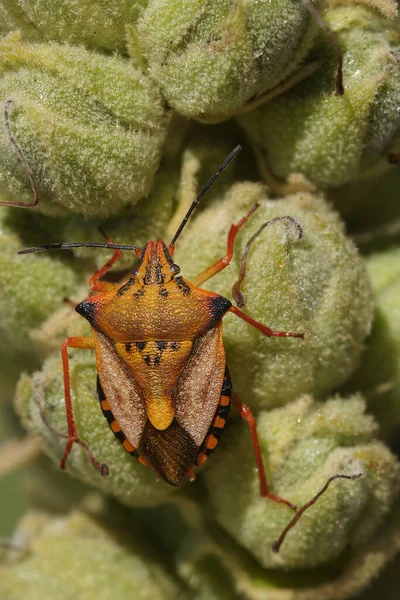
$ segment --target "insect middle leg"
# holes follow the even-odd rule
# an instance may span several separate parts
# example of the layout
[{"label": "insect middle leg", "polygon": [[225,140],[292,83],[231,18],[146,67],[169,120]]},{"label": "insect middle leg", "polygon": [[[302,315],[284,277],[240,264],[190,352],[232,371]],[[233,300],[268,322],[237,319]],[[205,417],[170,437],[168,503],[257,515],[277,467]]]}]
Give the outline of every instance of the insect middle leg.
[{"label": "insect middle leg", "polygon": [[270,492],[268,485],[263,461],[260,448],[257,431],[255,418],[250,408],[241,401],[237,394],[233,392],[232,395],[232,402],[242,419],[248,424],[251,436],[258,472],[260,491],[260,495],[279,503],[283,503],[296,512],[296,506],[287,500]]},{"label": "insect middle leg", "polygon": [[193,281],[194,286],[198,286],[215,275],[228,266],[232,259],[233,255],[233,248],[236,235],[252,214],[259,206],[257,202],[244,217],[236,224],[232,224],[228,235],[227,250],[226,255],[208,267],[197,276]]},{"label": "insect middle leg", "polygon": [[[68,347],[84,349],[94,349],[94,341],[92,337],[71,337],[66,339],[62,345],[61,351],[62,357],[64,380],[64,392],[68,430],[68,434],[64,434],[51,427],[57,434],[68,440],[60,464],[61,469],[65,470],[66,461],[71,451],[73,444],[76,443],[82,447],[86,453],[90,463],[99,471],[101,475],[106,476],[110,473],[107,465],[98,461],[85,443],[79,439],[75,423],[71,397],[71,389],[69,368]],[[48,426],[47,419],[44,419]]]},{"label": "insect middle leg", "polygon": [[267,326],[253,319],[239,309],[233,306],[231,306],[227,311],[231,312],[248,323],[252,325],[260,331],[267,337],[294,337],[303,339],[305,334],[303,333],[289,332],[273,330]]}]

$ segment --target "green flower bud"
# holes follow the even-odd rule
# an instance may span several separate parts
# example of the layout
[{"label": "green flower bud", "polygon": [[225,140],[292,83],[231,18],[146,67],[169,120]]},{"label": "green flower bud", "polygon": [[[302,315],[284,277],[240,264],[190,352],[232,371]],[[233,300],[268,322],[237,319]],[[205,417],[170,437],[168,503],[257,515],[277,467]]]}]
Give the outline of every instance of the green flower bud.
[{"label": "green flower bud", "polygon": [[375,176],[361,181],[353,182],[337,188],[331,188],[327,193],[328,198],[340,212],[345,219],[347,227],[357,243],[365,253],[367,247],[373,247],[383,239],[398,233],[400,229],[400,209],[398,199],[398,192],[400,184],[400,169],[393,165],[391,172]]},{"label": "green flower bud", "polygon": [[[106,57],[77,47],[53,44],[22,44],[16,35],[11,35],[0,41],[0,95],[3,103],[11,99],[9,129],[22,149],[38,183],[41,196],[39,208],[53,214],[69,210],[85,215],[105,216],[115,214],[148,194],[158,165],[166,131],[167,120],[161,96],[154,84],[127,60],[117,57]],[[32,201],[32,191],[27,183],[26,169],[5,130],[0,140],[0,173],[3,180],[2,185],[11,200]]]},{"label": "green flower bud", "polygon": [[[98,461],[107,464],[110,470],[109,476],[104,477],[91,465],[85,452],[76,443],[67,461],[68,473],[105,493],[112,495],[124,504],[131,506],[159,502],[165,499],[177,489],[161,481],[157,481],[154,471],[144,466],[126,452],[109,427],[100,408],[96,387],[96,368],[94,350],[71,350],[67,351],[70,357],[69,363],[75,422],[81,440],[87,444]],[[24,374],[18,384],[15,401],[17,410],[22,419],[23,424],[29,431],[42,437],[47,452],[58,465],[64,453],[66,441],[46,425],[41,416],[40,411],[41,405],[51,426],[60,432],[66,433],[67,427],[63,381],[63,374],[60,351],[52,354],[44,363],[42,371],[35,373],[31,378]],[[90,327],[85,322],[81,329],[74,329],[81,334],[90,335]]]},{"label": "green flower bud", "polygon": [[[135,26],[131,38],[140,48],[147,62],[150,76],[158,84],[169,104],[182,114],[200,120],[225,120],[233,112],[254,97],[260,95],[274,87],[294,71],[310,47],[315,34],[316,26],[300,1],[276,0],[267,3],[254,0],[234,3],[226,0],[198,0],[184,4],[179,0],[150,0]],[[319,6],[324,3],[317,1],[314,5]]]},{"label": "green flower bud", "polygon": [[105,0],[28,0],[13,2],[2,0],[0,4],[1,23],[5,32],[20,29],[26,39],[35,40],[53,40],[75,44],[83,44],[88,47],[107,52],[117,51],[126,52],[125,35],[126,24],[136,20],[142,8],[147,4],[147,0],[115,0],[111,3]]},{"label": "green flower bud", "polygon": [[[1,317],[0,330],[0,378],[4,393],[10,393],[21,369],[37,367],[38,362],[30,335],[31,330],[38,327],[57,307],[62,305],[63,298],[74,293],[81,278],[79,271],[71,262],[67,254],[63,257],[44,255],[39,257],[29,256],[18,256],[17,252],[25,246],[27,239],[31,242],[38,241],[37,236],[41,226],[45,232],[45,219],[26,214],[16,218],[11,214],[14,209],[0,208],[0,255],[1,283],[0,306]],[[32,227],[31,233],[26,232],[28,227]]]},{"label": "green flower bud", "polygon": [[329,11],[326,16],[334,30],[344,54],[344,78],[345,92],[343,96],[334,96],[333,83],[337,64],[330,45],[326,39],[314,50],[313,55],[321,64],[314,75],[261,107],[238,118],[240,123],[254,142],[265,154],[264,158],[273,174],[277,178],[287,179],[291,173],[301,173],[312,182],[321,187],[334,187],[390,169],[388,155],[400,140],[400,115],[398,109],[398,100],[400,92],[400,71],[398,67],[398,42],[395,31],[396,25],[379,17],[374,11],[358,6],[352,6]]},{"label": "green flower bud", "polygon": [[63,600],[71,597],[75,600],[129,598],[137,600],[176,600],[180,591],[179,586],[157,561],[154,555],[148,551],[145,541],[136,536],[134,540],[127,533],[128,528],[125,523],[124,535],[121,531],[112,529],[109,524],[88,516],[80,512],[75,512],[66,517],[51,517],[44,513],[28,513],[21,523],[14,537],[16,545],[20,540],[27,545],[26,552],[15,562],[15,550],[0,566],[0,595],[9,600],[19,600],[24,597],[34,600],[44,599]]},{"label": "green flower bud", "polygon": [[[142,247],[150,240],[165,239],[166,230],[176,207],[176,196],[179,184],[180,166],[178,160],[173,161],[163,161],[155,176],[154,185],[148,197],[141,200],[122,216],[106,219],[92,218],[85,221],[78,215],[68,221],[58,241],[72,241],[83,242],[87,241],[106,242],[99,230],[100,226],[115,243]],[[104,250],[92,248],[78,248],[73,251],[78,260],[83,261],[86,265],[88,280],[95,271],[102,267],[112,254],[112,250]],[[116,265],[115,270],[123,273],[124,269],[132,268],[137,260],[136,254],[132,251],[126,251]],[[87,288],[83,293],[83,298],[88,292]]]},{"label": "green flower bud", "polygon": [[[224,537],[218,527],[210,528],[202,532],[195,530],[186,534],[186,541],[178,558],[178,571],[181,577],[192,589],[193,597],[197,600],[343,600],[356,597],[360,600],[376,600],[380,598],[387,600],[397,600],[398,591],[396,583],[399,563],[398,558],[394,563],[390,562],[400,548],[400,513],[397,509],[387,520],[385,524],[365,546],[347,550],[343,558],[317,569],[293,570],[264,569],[235,543],[230,536]],[[390,567],[383,572],[383,577],[376,579],[386,565]],[[323,525],[319,533],[324,534]],[[367,593],[359,595],[364,589]]]},{"label": "green flower bud", "polygon": [[257,201],[261,206],[250,218],[236,238],[234,257],[229,267],[201,286],[230,298],[232,286],[238,278],[240,260],[247,242],[264,223],[279,216],[289,215],[297,220],[303,231],[303,238],[298,240],[298,231],[279,221],[265,228],[256,238],[248,255],[246,272],[241,289],[245,298],[245,313],[275,330],[305,332],[305,340],[290,338],[266,338],[255,328],[233,315],[227,315],[224,321],[224,338],[228,364],[232,377],[234,389],[251,408],[269,408],[289,402],[305,391],[321,397],[344,382],[358,365],[363,340],[370,330],[373,309],[370,285],[365,268],[354,245],[343,233],[343,226],[338,217],[320,197],[300,193],[282,200],[268,201],[263,186],[251,183],[234,184],[229,193],[195,216],[177,242],[175,260],[189,280],[226,253],[227,235],[231,224],[238,222]]},{"label": "green flower bud", "polygon": [[355,4],[363,4],[368,6],[378,11],[387,18],[393,18],[398,15],[398,11],[397,4],[396,0],[327,0],[328,7],[334,8],[338,6],[344,5]]},{"label": "green flower bud", "polygon": [[[172,239],[178,228],[199,191],[199,185],[204,185],[215,172],[218,167],[237,144],[237,132],[226,127],[227,126],[215,128],[221,135],[211,132],[209,128],[197,126],[186,141],[185,147],[182,153],[180,181],[176,210],[167,228],[167,240]],[[241,153],[240,160],[235,160],[224,173],[213,185],[207,193],[207,198],[196,210],[201,211],[205,205],[209,204],[229,189],[236,179],[241,178],[243,165],[248,157],[248,153]],[[227,131],[231,134],[228,141],[226,137]],[[222,134],[225,133],[225,140]]]},{"label": "green flower bud", "polygon": [[375,600],[378,598],[385,598],[385,600],[397,600],[399,575],[400,563],[400,555],[397,555],[395,559],[390,563],[379,578],[373,581],[371,585],[362,596],[360,600]]},{"label": "green flower bud", "polygon": [[335,559],[348,547],[355,551],[370,543],[392,506],[400,487],[400,467],[395,458],[384,445],[372,439],[378,428],[372,418],[364,413],[365,403],[357,396],[344,400],[336,398],[323,403],[314,403],[310,397],[304,396],[295,402],[280,409],[261,413],[258,418],[257,427],[262,452],[267,464],[271,491],[299,506],[305,504],[319,491],[330,476],[340,473],[353,475],[363,473],[359,479],[351,480],[338,479],[332,483],[322,497],[306,512],[289,532],[278,554],[273,553],[271,546],[294,514],[286,507],[260,496],[253,450],[248,430],[244,423],[237,419],[223,439],[210,467],[204,473],[209,494],[210,511],[220,524],[265,567],[313,567]]},{"label": "green flower bud", "polygon": [[381,426],[381,434],[386,438],[395,427],[400,425],[400,307],[399,303],[400,291],[400,247],[393,247],[374,253],[367,257],[366,263],[376,296],[376,306],[374,323],[371,335],[367,341],[367,345],[359,368],[347,386],[349,390],[360,389],[366,396],[370,410],[374,413]]}]

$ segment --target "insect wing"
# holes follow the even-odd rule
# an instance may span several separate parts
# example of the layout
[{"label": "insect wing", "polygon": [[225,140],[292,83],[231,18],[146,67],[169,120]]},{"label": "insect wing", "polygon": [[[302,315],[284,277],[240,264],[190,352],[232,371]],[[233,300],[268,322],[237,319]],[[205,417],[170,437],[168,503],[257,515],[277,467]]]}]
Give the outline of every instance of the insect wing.
[{"label": "insect wing", "polygon": [[194,345],[192,353],[187,365],[179,380],[175,417],[178,423],[191,437],[196,445],[200,449],[217,409],[219,402],[224,379],[226,362],[222,336],[222,323],[208,331],[203,335],[198,337]]},{"label": "insect wing", "polygon": [[127,439],[134,448],[138,448],[143,432],[147,417],[142,397],[133,377],[121,359],[116,352],[113,344],[109,338],[101,332],[93,331],[95,340],[96,357],[98,373],[105,396],[110,406],[111,411]]}]

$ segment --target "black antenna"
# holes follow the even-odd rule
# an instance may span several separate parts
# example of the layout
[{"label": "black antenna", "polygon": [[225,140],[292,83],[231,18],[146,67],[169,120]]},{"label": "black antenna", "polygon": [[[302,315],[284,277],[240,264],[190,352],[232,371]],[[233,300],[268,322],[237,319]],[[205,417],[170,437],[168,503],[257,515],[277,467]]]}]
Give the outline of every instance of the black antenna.
[{"label": "black antenna", "polygon": [[242,147],[239,143],[234,149],[226,158],[216,171],[204,186],[199,193],[197,197],[193,202],[173,238],[169,246],[174,246],[176,241],[181,233],[192,213],[195,208],[198,204],[201,199],[207,192],[222,173],[234,158],[235,158],[242,148]]},{"label": "black antenna", "polygon": [[136,246],[126,245],[122,245],[107,243],[85,242],[87,243],[69,242],[62,243],[57,243],[29,248],[19,251],[18,254],[24,254],[35,253],[47,250],[58,249],[69,249],[81,247],[100,248],[107,248],[117,250],[132,250],[136,251],[140,249]]}]

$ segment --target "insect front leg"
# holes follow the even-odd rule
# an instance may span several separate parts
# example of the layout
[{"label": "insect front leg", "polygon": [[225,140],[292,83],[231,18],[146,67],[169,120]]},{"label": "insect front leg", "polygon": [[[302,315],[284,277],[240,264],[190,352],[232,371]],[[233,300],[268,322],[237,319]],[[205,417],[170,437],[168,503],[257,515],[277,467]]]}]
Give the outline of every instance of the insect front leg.
[{"label": "insect front leg", "polygon": [[[100,281],[100,278],[120,259],[123,255],[122,250],[116,249],[111,257],[101,269],[100,269],[90,278],[89,283],[91,290],[101,292],[106,292],[112,290],[115,286],[115,284]],[[100,229],[101,232],[106,239],[107,243],[114,244],[113,240],[109,239],[107,235]]]},{"label": "insect front leg", "polygon": [[[115,284],[110,282],[100,281],[101,277],[105,275],[112,266],[123,256],[123,252],[119,249],[116,249],[111,257],[102,268],[97,271],[89,280],[89,286],[93,291],[102,292],[112,291],[116,286]],[[106,240],[107,244],[115,244],[115,242],[109,238],[102,228],[99,228],[101,233]]]},{"label": "insect front leg", "polygon": [[260,495],[279,503],[283,503],[296,512],[296,506],[292,503],[270,492],[268,485],[263,461],[260,448],[257,431],[255,418],[249,407],[242,402],[236,393],[232,393],[232,401],[241,418],[248,424],[251,436],[258,472],[260,491]]},{"label": "insect front leg", "polygon": [[208,267],[197,276],[193,281],[194,286],[198,286],[206,281],[228,266],[232,259],[233,255],[233,249],[235,238],[240,229],[246,222],[255,210],[258,208],[259,204],[256,203],[250,210],[238,223],[231,226],[228,236],[227,249],[226,255]]},{"label": "insect front leg", "polygon": [[64,381],[64,389],[65,401],[68,429],[68,434],[64,434],[55,430],[54,428],[50,426],[42,412],[42,416],[49,427],[59,435],[68,440],[60,464],[61,469],[65,470],[66,461],[71,451],[73,444],[76,443],[82,447],[86,453],[90,463],[99,471],[101,475],[106,476],[109,474],[109,469],[106,464],[98,462],[93,454],[85,443],[79,439],[75,423],[71,397],[71,389],[69,368],[68,347],[86,349],[94,349],[94,341],[92,337],[70,337],[65,340],[61,347]]}]

